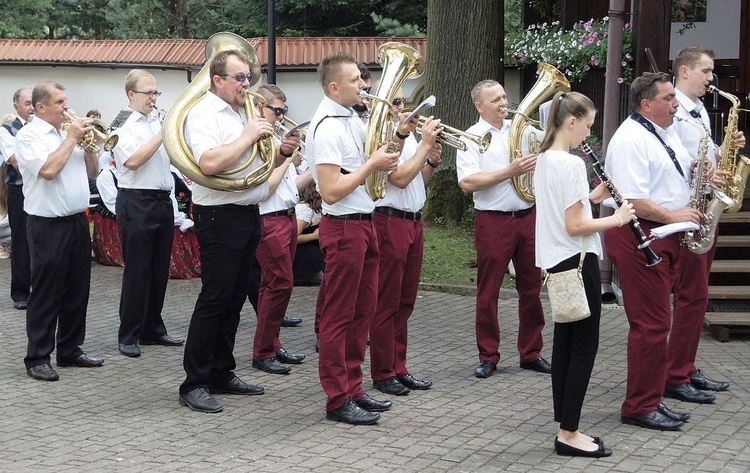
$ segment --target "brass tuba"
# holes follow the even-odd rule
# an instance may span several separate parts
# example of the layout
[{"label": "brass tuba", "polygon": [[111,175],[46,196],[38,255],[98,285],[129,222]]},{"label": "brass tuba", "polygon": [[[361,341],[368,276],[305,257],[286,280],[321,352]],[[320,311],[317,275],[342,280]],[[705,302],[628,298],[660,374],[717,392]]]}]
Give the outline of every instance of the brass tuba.
[{"label": "brass tuba", "polygon": [[732,106],[729,111],[725,133],[721,146],[721,154],[716,170],[726,172],[725,182],[720,189],[730,198],[734,200],[734,204],[726,209],[725,213],[735,213],[739,211],[742,205],[744,193],[747,184],[748,174],[750,174],[750,158],[739,154],[738,148],[734,144],[734,136],[738,129],[738,120],[740,100],[735,96],[722,91],[713,86],[709,86],[707,91],[711,93],[715,92],[731,102]]},{"label": "brass tuba", "polygon": [[[212,35],[207,41],[205,51],[207,60],[205,65],[183,93],[179,97],[167,114],[163,124],[163,143],[172,163],[176,167],[186,176],[198,184],[212,189],[226,191],[241,191],[260,185],[269,178],[275,166],[275,145],[272,136],[262,138],[253,147],[250,158],[241,165],[214,175],[205,175],[201,170],[184,136],[184,126],[189,111],[206,93],[210,87],[210,63],[217,54],[229,50],[238,50],[250,58],[250,66],[253,78],[250,85],[254,85],[260,77],[261,66],[256,51],[245,39],[232,33],[225,32]],[[248,120],[260,118],[256,104],[265,105],[265,100],[261,95],[248,90],[245,94],[245,110]],[[257,156],[263,161],[262,165],[243,177],[231,177],[231,175],[242,171],[251,165]]]},{"label": "brass tuba", "polygon": [[[509,159],[513,160],[517,151],[523,151],[522,140],[526,127],[530,125],[532,121],[529,117],[539,106],[558,91],[571,91],[569,82],[562,73],[550,64],[539,62],[537,69],[537,81],[529,92],[513,112],[514,116],[511,122],[509,134]],[[535,199],[533,184],[533,170],[521,175],[513,177],[511,181],[516,192],[523,200],[534,203]],[[527,152],[534,153],[538,150],[539,144],[531,144]]]},{"label": "brass tuba", "polygon": [[[383,100],[375,100],[371,105],[364,150],[365,156],[370,156],[384,143],[390,142],[394,131],[390,113],[391,109],[390,103],[407,78],[416,78],[422,75],[424,71],[424,62],[422,56],[413,48],[400,42],[388,42],[378,48],[379,61],[383,68],[380,81],[373,95]],[[385,196],[387,185],[387,171],[376,171],[367,177],[366,182],[367,191],[373,200],[381,199]]]}]

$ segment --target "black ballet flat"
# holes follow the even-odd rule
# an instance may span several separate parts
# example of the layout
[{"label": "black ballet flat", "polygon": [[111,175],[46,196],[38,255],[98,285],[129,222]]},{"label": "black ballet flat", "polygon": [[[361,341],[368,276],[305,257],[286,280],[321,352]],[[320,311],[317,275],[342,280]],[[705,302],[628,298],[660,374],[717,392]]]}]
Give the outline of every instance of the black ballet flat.
[{"label": "black ballet flat", "polygon": [[592,451],[588,451],[579,449],[563,443],[558,440],[555,440],[555,450],[558,455],[569,456],[589,457],[596,458],[607,457],[612,454],[612,450],[606,447],[602,443],[597,443],[599,449]]}]

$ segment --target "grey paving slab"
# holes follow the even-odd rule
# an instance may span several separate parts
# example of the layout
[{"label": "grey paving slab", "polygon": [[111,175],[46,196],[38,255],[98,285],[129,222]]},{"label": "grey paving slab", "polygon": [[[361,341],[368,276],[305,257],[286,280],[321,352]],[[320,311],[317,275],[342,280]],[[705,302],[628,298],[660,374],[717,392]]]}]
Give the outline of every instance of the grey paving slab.
[{"label": "grey paving slab", "polygon": [[[415,376],[434,381],[434,389],[392,399],[395,407],[374,427],[355,427],[325,420],[324,397],[318,378],[312,318],[317,287],[296,287],[289,312],[305,319],[300,327],[282,329],[282,341],[290,351],[307,353],[308,359],[285,376],[267,374],[250,367],[256,316],[248,304],[243,312],[235,350],[240,378],[266,387],[265,396],[218,396],[226,410],[216,415],[195,413],[177,403],[177,387],[183,379],[182,348],[146,346],[140,359],[125,358],[117,350],[118,306],[122,269],[93,265],[85,351],[106,358],[105,366],[95,369],[59,368],[60,381],[51,384],[33,380],[25,374],[22,360],[26,350],[25,312],[14,310],[9,295],[9,261],[0,260],[0,471],[25,472],[110,471],[147,472],[288,471],[292,472],[427,471],[485,472],[588,471],[654,472],[715,471],[743,472],[750,470],[750,338],[735,337],[724,345],[704,333],[699,352],[699,366],[713,377],[731,381],[731,392],[717,394],[717,403],[701,406],[667,400],[670,406],[694,416],[681,432],[657,432],[620,424],[619,409],[625,390],[627,320],[621,307],[608,307],[603,311],[600,347],[581,422],[582,430],[603,437],[614,451],[613,457],[597,460],[556,456],[554,449],[550,377],[520,369],[515,344],[517,333],[517,300],[500,300],[501,358],[496,375],[481,381],[472,375],[477,361],[473,319],[474,297],[422,290],[410,326],[409,368]],[[200,286],[200,280],[170,280],[163,317],[171,334],[184,337]],[[551,357],[551,322],[545,330],[545,357]],[[366,383],[366,388],[377,398],[386,398]]]}]

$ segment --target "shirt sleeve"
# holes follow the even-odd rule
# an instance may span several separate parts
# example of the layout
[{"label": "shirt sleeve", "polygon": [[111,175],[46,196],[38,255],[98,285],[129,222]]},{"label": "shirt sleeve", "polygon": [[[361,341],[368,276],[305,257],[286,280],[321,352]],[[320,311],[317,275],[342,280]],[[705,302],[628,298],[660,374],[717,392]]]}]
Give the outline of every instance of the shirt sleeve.
[{"label": "shirt sleeve", "polygon": [[0,126],[0,153],[3,157],[5,162],[8,162],[9,158],[14,155],[14,146],[15,138],[10,133],[4,126]]},{"label": "shirt sleeve", "polygon": [[223,144],[219,142],[220,133],[214,132],[219,128],[216,116],[216,114],[206,114],[202,108],[195,107],[187,116],[185,130],[185,138],[188,145],[191,149],[195,159],[199,163],[204,152],[221,146]]},{"label": "shirt sleeve", "polygon": [[611,161],[608,173],[624,199],[645,199],[650,198],[649,185],[651,173],[648,156],[648,150],[644,149],[645,145],[631,140],[619,140],[615,143],[610,142],[607,152],[607,161]]},{"label": "shirt sleeve", "polygon": [[116,198],[118,189],[115,185],[111,169],[104,169],[99,174],[96,180],[97,189],[102,203],[113,213],[115,213]]},{"label": "shirt sleeve", "polygon": [[348,132],[342,120],[333,118],[329,118],[322,122],[314,138],[315,160],[315,164],[334,164],[338,166],[342,166],[343,158],[343,151],[345,148],[344,138]]},{"label": "shirt sleeve", "polygon": [[571,155],[571,159],[567,160],[564,171],[563,190],[564,207],[567,209],[579,202],[588,199],[589,190],[588,178],[586,172],[585,163],[581,160]]},{"label": "shirt sleeve", "polygon": [[115,134],[118,136],[117,146],[112,150],[118,168],[122,168],[127,160],[137,151],[138,147],[135,137],[128,126],[117,129]]},{"label": "shirt sleeve", "polygon": [[37,136],[33,133],[24,133],[22,129],[17,136],[14,148],[14,153],[19,163],[19,166],[26,168],[33,176],[38,176],[41,169],[50,153],[46,145],[43,137]]},{"label": "shirt sleeve", "polygon": [[306,226],[311,226],[313,219],[313,212],[309,205],[305,203],[300,203],[295,206],[295,212],[297,220],[301,221],[305,221],[308,225]]},{"label": "shirt sleeve", "polygon": [[457,150],[456,163],[457,175],[459,184],[465,178],[482,171],[479,162],[480,157],[479,148],[474,142],[470,143],[467,143],[467,147],[466,151]]}]

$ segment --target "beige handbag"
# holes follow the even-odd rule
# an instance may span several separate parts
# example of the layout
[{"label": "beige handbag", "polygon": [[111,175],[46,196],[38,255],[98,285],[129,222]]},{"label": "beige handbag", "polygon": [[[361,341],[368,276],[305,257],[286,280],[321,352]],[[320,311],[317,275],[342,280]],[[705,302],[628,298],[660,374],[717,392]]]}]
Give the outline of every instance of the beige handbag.
[{"label": "beige handbag", "polygon": [[590,234],[584,237],[579,263],[577,268],[557,273],[547,273],[545,281],[550,302],[553,322],[558,323],[568,323],[584,319],[590,316],[590,312],[582,278],[582,268]]}]

